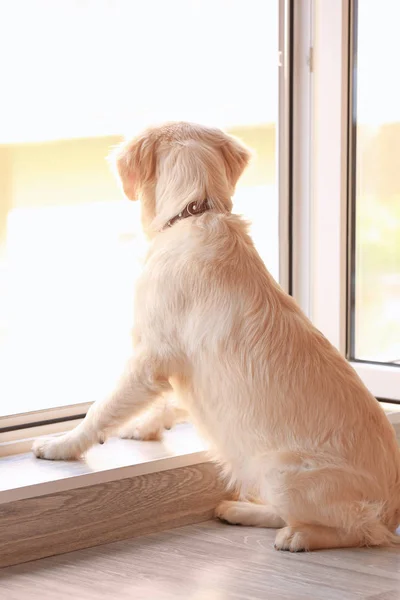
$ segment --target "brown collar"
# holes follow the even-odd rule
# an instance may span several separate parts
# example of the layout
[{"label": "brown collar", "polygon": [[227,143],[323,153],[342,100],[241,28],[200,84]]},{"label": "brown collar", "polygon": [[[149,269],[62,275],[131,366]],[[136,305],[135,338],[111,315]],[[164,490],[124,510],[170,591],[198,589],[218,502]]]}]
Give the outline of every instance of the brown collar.
[{"label": "brown collar", "polygon": [[199,201],[194,201],[188,204],[180,213],[173,217],[167,222],[163,228],[164,230],[168,227],[172,227],[177,221],[184,219],[188,217],[202,214],[211,208],[208,199],[206,199],[201,203],[197,202]]}]

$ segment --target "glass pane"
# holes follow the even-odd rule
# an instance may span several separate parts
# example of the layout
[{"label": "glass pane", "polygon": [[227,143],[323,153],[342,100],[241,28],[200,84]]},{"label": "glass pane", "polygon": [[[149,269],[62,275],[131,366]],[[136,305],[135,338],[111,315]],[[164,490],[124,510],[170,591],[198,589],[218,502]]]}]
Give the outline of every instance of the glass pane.
[{"label": "glass pane", "polygon": [[34,0],[16,0],[0,3],[0,56],[2,76],[0,134],[0,415],[91,401],[105,394],[129,351],[132,316],[132,291],[145,247],[140,234],[139,206],[124,200],[104,158],[125,133],[134,134],[147,125],[168,120],[188,120],[219,126],[240,137],[257,152],[252,165],[243,177],[234,200],[235,210],[252,220],[255,242],[273,275],[278,278],[278,199],[276,183],[276,132],[278,101],[278,1],[206,0]]},{"label": "glass pane", "polygon": [[400,51],[400,38],[398,32],[398,24],[400,17],[400,3],[396,0],[363,0],[358,2],[355,77],[356,150],[355,161],[355,273],[354,286],[351,354],[353,358],[386,363],[400,362],[400,91],[397,74]]}]

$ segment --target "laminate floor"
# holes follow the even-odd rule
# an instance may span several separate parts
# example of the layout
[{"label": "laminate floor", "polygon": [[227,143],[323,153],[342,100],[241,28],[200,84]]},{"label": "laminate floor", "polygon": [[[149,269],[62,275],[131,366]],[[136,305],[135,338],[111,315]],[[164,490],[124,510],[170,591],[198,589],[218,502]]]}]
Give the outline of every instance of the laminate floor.
[{"label": "laminate floor", "polygon": [[53,557],[2,569],[0,573],[0,600],[171,600],[262,600],[354,600],[358,599],[381,600],[400,600],[400,549],[365,549],[335,550],[296,554],[278,552],[273,549],[274,531],[270,530],[228,526],[213,521]]}]

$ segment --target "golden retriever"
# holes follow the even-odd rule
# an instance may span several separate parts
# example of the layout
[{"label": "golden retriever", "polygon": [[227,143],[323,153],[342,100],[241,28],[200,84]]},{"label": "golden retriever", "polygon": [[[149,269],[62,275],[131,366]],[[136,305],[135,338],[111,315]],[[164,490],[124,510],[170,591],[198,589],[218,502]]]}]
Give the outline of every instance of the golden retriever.
[{"label": "golden retriever", "polygon": [[294,300],[275,283],[256,251],[243,219],[231,213],[234,188],[249,160],[250,152],[237,140],[219,130],[188,123],[173,123],[151,129],[120,147],[114,157],[125,194],[131,200],[141,199],[142,223],[151,243],[142,275],[136,290],[134,340],[134,353],[113,395],[93,405],[78,428],[59,437],[36,440],[33,449],[37,457],[49,459],[73,459],[126,424],[122,436],[135,435],[135,422],[125,423],[158,401],[157,411],[146,418],[149,431],[158,436],[164,424],[170,425],[184,413],[159,398],[172,392],[208,441],[216,457],[240,493],[240,501],[224,501],[217,509],[217,516],[230,523],[278,528],[274,547],[291,551],[400,543],[395,531],[400,519],[400,454],[393,429],[381,408],[349,364],[304,315]]}]

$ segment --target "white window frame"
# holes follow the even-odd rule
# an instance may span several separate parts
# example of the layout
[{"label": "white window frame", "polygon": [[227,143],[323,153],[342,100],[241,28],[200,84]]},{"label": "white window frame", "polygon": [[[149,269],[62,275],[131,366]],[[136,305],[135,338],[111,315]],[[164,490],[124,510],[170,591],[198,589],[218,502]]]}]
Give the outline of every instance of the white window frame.
[{"label": "white window frame", "polygon": [[[349,151],[349,82],[352,57],[350,47],[352,0],[310,0],[299,4],[299,10],[304,10],[303,21],[310,23],[308,33],[304,27],[298,32],[299,45],[298,62],[295,71],[296,89],[295,104],[300,115],[295,146],[296,157],[294,174],[295,190],[294,196],[293,277],[294,296],[313,322],[339,350],[342,354],[346,356],[347,307],[348,189]],[[349,361],[370,390],[378,398],[400,402],[400,367],[366,362]],[[306,70],[307,54],[307,44],[311,48],[312,68]],[[301,19],[296,22],[301,28]]]}]

